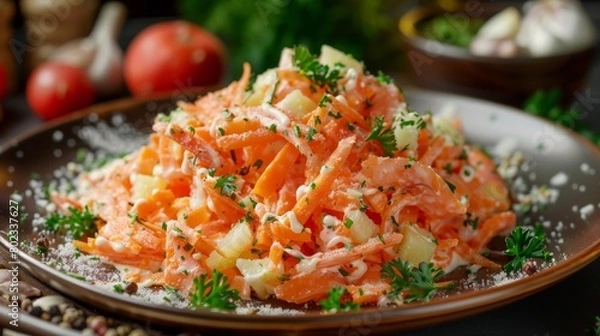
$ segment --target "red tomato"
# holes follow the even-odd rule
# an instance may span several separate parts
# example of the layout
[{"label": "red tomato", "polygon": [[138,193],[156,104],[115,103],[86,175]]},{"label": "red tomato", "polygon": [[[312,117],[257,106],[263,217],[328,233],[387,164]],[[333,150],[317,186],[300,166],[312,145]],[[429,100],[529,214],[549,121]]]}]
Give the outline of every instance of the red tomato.
[{"label": "red tomato", "polygon": [[8,74],[6,69],[1,63],[0,66],[0,101],[6,96],[8,89]]},{"label": "red tomato", "polygon": [[132,94],[136,96],[147,96],[156,92],[170,92],[196,86],[204,86],[218,84],[224,73],[225,65],[225,55],[224,48],[220,40],[210,33],[195,25],[184,21],[171,21],[153,25],[147,28],[134,38],[126,53],[124,61],[124,74],[125,80]]},{"label": "red tomato", "polygon": [[93,85],[83,70],[79,68],[66,64],[55,62],[52,62],[43,64],[35,69],[28,79],[26,90],[26,94],[27,100],[32,109],[44,120],[48,120],[65,115],[69,113],[86,107],[92,104],[95,98],[95,93]]}]

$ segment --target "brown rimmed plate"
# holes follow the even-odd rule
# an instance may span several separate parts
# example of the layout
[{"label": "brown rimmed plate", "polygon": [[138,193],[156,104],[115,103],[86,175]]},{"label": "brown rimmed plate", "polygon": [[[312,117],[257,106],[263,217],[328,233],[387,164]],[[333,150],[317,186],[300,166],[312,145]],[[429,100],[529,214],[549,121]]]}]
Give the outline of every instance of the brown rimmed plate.
[{"label": "brown rimmed plate", "polygon": [[[600,256],[600,150],[577,135],[545,121],[508,107],[474,99],[428,91],[408,90],[407,97],[411,108],[423,112],[430,110],[436,112],[449,104],[453,105],[462,119],[465,132],[470,142],[484,146],[491,146],[505,138],[513,138],[529,162],[527,171],[522,172],[531,185],[547,184],[559,171],[568,175],[568,183],[558,188],[561,195],[556,203],[535,215],[549,221],[549,249],[558,258],[556,263],[532,275],[499,285],[485,284],[474,290],[456,293],[427,302],[387,308],[364,308],[359,312],[327,314],[309,310],[304,315],[294,316],[235,315],[209,311],[195,311],[152,304],[92,286],[56,270],[23,251],[18,251],[14,258],[41,281],[75,299],[108,311],[137,320],[150,320],[157,324],[182,326],[202,330],[227,330],[231,332],[324,333],[360,333],[365,330],[372,332],[405,330],[468,316],[512,302],[543,289],[567,277]],[[168,112],[174,105],[173,101],[183,97],[166,97],[145,101],[128,99],[93,107],[79,114],[57,122],[17,139],[0,150],[0,204],[0,230],[8,231],[11,218],[18,222],[19,241],[36,239],[31,220],[13,216],[9,210],[10,196],[13,192],[27,190],[32,173],[39,174],[43,180],[52,180],[54,170],[75,159],[78,148],[102,148],[119,152],[138,143],[150,129],[153,117],[157,112]],[[578,210],[590,203],[595,211],[584,220]],[[31,212],[36,206],[30,198],[24,198],[20,203]],[[1,234],[0,243],[6,249],[10,248],[6,235]],[[559,222],[563,222],[561,230],[555,229]]]}]

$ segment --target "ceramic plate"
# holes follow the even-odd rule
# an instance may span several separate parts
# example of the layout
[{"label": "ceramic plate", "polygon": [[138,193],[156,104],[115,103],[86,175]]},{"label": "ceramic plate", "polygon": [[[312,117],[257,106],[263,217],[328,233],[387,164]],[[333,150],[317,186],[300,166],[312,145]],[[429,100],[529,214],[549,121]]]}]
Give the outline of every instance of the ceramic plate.
[{"label": "ceramic plate", "polygon": [[[439,111],[450,106],[458,112],[469,141],[489,149],[504,139],[512,139],[527,161],[517,172],[527,188],[563,180],[554,188],[559,192],[558,201],[521,220],[528,221],[541,221],[547,229],[549,251],[554,253],[557,261],[532,275],[509,280],[483,272],[471,285],[425,303],[417,303],[387,308],[365,307],[359,312],[324,314],[309,308],[300,316],[238,315],[208,311],[196,311],[153,304],[93,286],[52,268],[39,260],[36,256],[19,251],[10,257],[17,260],[41,281],[69,296],[93,306],[134,319],[152,321],[158,324],[231,331],[259,332],[363,334],[368,332],[412,329],[474,314],[517,300],[562,280],[600,256],[600,151],[578,135],[515,109],[475,99],[426,91],[408,90],[407,99],[411,108],[420,111]],[[74,160],[81,148],[119,152],[127,151],[141,145],[156,113],[169,111],[179,97],[168,97],[148,101],[124,100],[93,107],[79,114],[52,124],[13,141],[0,150],[0,229],[8,231],[10,223],[18,223],[19,241],[35,241],[36,234],[30,217],[22,218],[12,213],[10,195],[16,191],[21,193],[28,188],[33,173],[46,181],[54,179],[55,170]],[[20,202],[22,212],[32,212],[36,207],[31,198],[25,197]],[[4,232],[0,238],[3,248],[11,248]]]}]

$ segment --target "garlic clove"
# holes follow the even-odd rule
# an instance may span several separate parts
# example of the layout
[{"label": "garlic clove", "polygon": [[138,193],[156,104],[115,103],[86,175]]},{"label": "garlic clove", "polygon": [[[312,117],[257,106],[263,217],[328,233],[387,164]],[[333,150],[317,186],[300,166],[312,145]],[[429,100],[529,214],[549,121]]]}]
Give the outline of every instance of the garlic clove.
[{"label": "garlic clove", "polygon": [[500,39],[513,38],[518,32],[521,22],[521,15],[517,9],[513,7],[509,7],[495,15],[488,20],[486,22],[480,29],[477,34],[478,37],[483,37],[491,39]]},{"label": "garlic clove", "polygon": [[475,55],[480,56],[490,56],[494,55],[497,45],[497,41],[492,39],[482,38],[475,38],[470,45],[470,52]]},{"label": "garlic clove", "polygon": [[504,40],[501,40],[498,44],[497,50],[496,52],[497,56],[508,58],[517,56],[519,53],[519,48],[515,41],[512,39],[508,39]]},{"label": "garlic clove", "polygon": [[578,1],[561,0],[556,2],[551,2],[546,9],[547,11],[541,21],[545,28],[549,31],[565,45],[567,51],[578,49],[592,44],[595,38],[595,30],[593,24]]},{"label": "garlic clove", "polygon": [[491,56],[508,58],[517,56],[520,52],[520,48],[513,39],[495,39],[480,38],[473,40],[470,46],[470,52],[475,55],[480,56]]},{"label": "garlic clove", "polygon": [[94,60],[88,68],[87,73],[94,85],[99,95],[107,96],[118,92],[124,88],[123,71],[123,52],[119,47],[111,43],[104,43],[99,49],[95,56]]},{"label": "garlic clove", "polygon": [[516,43],[521,47],[526,49],[529,43],[532,38],[532,29],[538,24],[536,18],[527,14],[526,14],[523,19],[519,30],[515,38]]},{"label": "garlic clove", "polygon": [[529,43],[526,46],[532,56],[539,57],[547,56],[561,52],[563,45],[552,33],[547,30],[541,25],[533,25],[531,27]]}]

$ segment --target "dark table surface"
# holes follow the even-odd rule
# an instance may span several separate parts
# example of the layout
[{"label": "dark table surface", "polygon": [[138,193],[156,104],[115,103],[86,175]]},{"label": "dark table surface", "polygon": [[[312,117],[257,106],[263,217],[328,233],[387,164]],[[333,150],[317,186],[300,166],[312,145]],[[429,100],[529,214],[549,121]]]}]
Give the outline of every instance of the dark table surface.
[{"label": "dark table surface", "polygon": [[[596,260],[585,268],[561,282],[517,302],[489,311],[483,311],[475,316],[406,333],[413,336],[438,335],[486,335],[491,336],[518,335],[541,336],[568,335],[594,335],[593,329],[596,316],[600,316],[600,260]],[[3,102],[5,118],[0,124],[0,146],[3,146],[22,133],[27,132],[42,124],[30,111],[22,94],[18,94]],[[600,131],[600,55],[597,54],[590,75],[589,83],[579,92],[591,98],[593,110],[584,120],[597,131]],[[127,23],[120,41],[125,45],[137,32],[154,20],[135,20]],[[600,3],[585,3],[587,12],[592,16],[597,26],[600,27]]]}]

